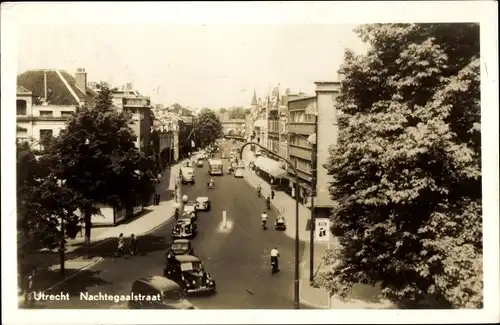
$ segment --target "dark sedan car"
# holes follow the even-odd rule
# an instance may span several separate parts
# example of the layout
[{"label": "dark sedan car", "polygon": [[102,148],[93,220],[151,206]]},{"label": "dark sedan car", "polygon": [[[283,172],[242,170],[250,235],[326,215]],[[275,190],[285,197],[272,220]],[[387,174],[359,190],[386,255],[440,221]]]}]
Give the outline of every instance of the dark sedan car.
[{"label": "dark sedan car", "polygon": [[164,276],[176,282],[188,293],[201,293],[203,292],[212,294],[216,292],[216,286],[215,282],[209,273],[204,270],[202,262],[197,257],[190,255],[178,255],[166,260],[167,264],[164,270]]},{"label": "dark sedan car", "polygon": [[175,240],[174,240],[171,246],[167,255],[170,253],[174,255],[194,255],[194,251],[192,246],[190,240],[186,239],[177,239]]}]

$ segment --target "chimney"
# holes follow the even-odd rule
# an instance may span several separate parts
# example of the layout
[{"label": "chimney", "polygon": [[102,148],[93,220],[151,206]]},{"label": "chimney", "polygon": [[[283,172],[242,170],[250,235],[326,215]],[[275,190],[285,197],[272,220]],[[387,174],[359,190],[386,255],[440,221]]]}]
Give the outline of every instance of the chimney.
[{"label": "chimney", "polygon": [[87,74],[84,68],[78,68],[76,73],[75,74],[75,83],[76,87],[82,91],[82,92],[86,93],[87,87]]}]

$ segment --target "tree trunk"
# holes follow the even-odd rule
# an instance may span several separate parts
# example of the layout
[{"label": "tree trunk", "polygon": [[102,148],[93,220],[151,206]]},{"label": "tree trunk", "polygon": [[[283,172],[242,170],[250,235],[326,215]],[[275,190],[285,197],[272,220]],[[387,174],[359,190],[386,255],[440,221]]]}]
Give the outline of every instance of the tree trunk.
[{"label": "tree trunk", "polygon": [[91,233],[92,222],[91,219],[92,215],[87,209],[85,212],[85,216],[84,220],[85,224],[85,249],[87,257],[89,257],[90,253]]}]

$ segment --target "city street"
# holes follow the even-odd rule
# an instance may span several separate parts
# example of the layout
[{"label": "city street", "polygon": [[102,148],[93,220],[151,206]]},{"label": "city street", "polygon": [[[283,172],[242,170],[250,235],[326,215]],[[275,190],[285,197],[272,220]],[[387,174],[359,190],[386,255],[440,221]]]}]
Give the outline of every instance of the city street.
[{"label": "city street", "polygon": [[[213,296],[190,297],[192,303],[202,309],[247,309],[257,308],[266,309],[293,309],[294,249],[294,241],[271,227],[266,232],[261,229],[260,214],[266,209],[264,199],[258,198],[255,191],[244,179],[236,178],[231,174],[213,177],[216,184],[215,190],[206,190],[206,184],[209,179],[207,162],[202,168],[196,168],[196,185],[183,185],[183,192],[192,200],[199,196],[208,196],[212,203],[212,210],[208,212],[200,212],[198,222],[198,234],[193,241],[195,252],[217,283],[217,294]],[[116,248],[116,241],[110,241],[98,247],[96,254],[106,257],[103,261],[77,275],[53,290],[52,293],[70,293],[70,301],[38,302],[37,306],[43,308],[126,308],[126,304],[100,301],[94,302],[79,299],[80,292],[118,294],[124,294],[130,291],[131,284],[138,277],[149,275],[161,275],[164,265],[165,251],[171,241],[172,220],[151,233],[138,238],[140,256],[116,258],[111,256]],[[271,276],[270,260],[270,250],[276,245],[281,253],[280,264],[281,272]],[[221,229],[222,215],[223,210],[227,212],[228,230]],[[271,210],[268,222],[273,225],[276,214]],[[227,161],[224,161],[224,172],[227,168]],[[301,245],[300,257],[304,247]]]}]

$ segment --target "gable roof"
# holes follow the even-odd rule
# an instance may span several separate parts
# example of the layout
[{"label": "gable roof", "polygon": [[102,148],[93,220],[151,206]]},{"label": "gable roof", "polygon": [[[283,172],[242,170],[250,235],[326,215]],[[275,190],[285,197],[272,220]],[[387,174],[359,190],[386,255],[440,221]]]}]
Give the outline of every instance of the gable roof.
[{"label": "gable roof", "polygon": [[75,78],[65,71],[61,70],[29,70],[17,76],[17,85],[31,91],[34,97],[40,98],[44,98],[45,94],[45,86],[44,75],[46,75],[47,83],[47,100],[50,105],[70,106],[75,105],[79,105],[79,100],[85,101],[87,105],[92,105],[94,102],[94,98],[98,94],[89,88],[87,88],[86,94],[75,86]]},{"label": "gable roof", "polygon": [[19,94],[30,94],[33,93],[29,90],[21,86],[17,85],[16,93]]}]

